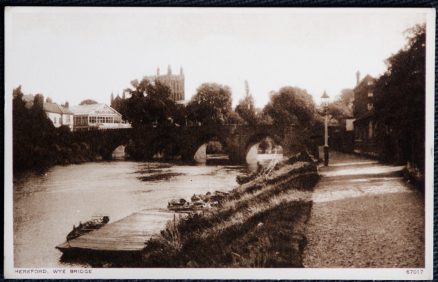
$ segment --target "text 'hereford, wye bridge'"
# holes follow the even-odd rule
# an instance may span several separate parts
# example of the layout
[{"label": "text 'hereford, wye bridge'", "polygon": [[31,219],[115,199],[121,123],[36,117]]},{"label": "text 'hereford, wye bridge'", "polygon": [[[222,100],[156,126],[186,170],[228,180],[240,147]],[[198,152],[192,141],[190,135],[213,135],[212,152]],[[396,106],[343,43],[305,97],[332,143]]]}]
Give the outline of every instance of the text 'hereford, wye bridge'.
[{"label": "text 'hereford, wye bridge'", "polygon": [[150,126],[146,127],[125,129],[116,129],[85,131],[74,132],[75,142],[85,143],[90,147],[92,151],[100,155],[105,159],[111,159],[112,153],[119,145],[130,146],[134,145],[137,149],[137,153],[131,157],[144,160],[152,159],[155,154],[165,151],[173,156],[180,156],[182,160],[189,161],[193,160],[196,152],[202,145],[207,143],[212,140],[218,140],[222,145],[229,156],[229,159],[234,162],[243,163],[250,148],[267,137],[272,138],[277,145],[281,145],[283,149],[283,153],[287,154],[292,151],[297,145],[296,141],[297,139],[296,132],[293,126],[280,128],[273,125],[261,125],[257,126],[241,125],[212,125],[207,126],[160,126],[154,127]]}]

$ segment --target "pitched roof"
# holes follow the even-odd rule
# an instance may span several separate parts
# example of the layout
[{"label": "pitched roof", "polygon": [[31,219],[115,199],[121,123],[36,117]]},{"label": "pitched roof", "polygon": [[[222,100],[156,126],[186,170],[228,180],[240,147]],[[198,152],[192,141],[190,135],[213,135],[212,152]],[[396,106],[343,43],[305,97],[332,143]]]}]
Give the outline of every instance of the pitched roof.
[{"label": "pitched roof", "polygon": [[73,115],[73,112],[69,110],[70,109],[62,106],[59,106],[63,114],[69,114]]},{"label": "pitched roof", "polygon": [[49,103],[45,102],[43,105],[43,108],[45,112],[49,112],[61,114],[73,114],[70,110],[55,103]]},{"label": "pitched roof", "polygon": [[372,82],[376,81],[376,78],[372,77],[372,76],[368,74],[359,82],[358,86],[357,84],[353,90],[356,90],[360,88],[364,85],[367,85],[368,81],[374,81]]},{"label": "pitched roof", "polygon": [[111,107],[107,105],[102,103],[97,103],[99,104],[79,105],[70,107],[70,109],[73,113],[75,115],[88,115],[101,111],[105,111],[110,112],[114,114],[121,115],[116,110]]}]

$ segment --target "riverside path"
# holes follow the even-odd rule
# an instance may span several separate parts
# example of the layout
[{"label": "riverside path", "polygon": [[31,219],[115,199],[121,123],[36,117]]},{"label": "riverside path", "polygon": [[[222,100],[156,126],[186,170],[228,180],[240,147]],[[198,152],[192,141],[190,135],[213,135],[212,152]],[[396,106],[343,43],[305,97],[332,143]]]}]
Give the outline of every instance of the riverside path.
[{"label": "riverside path", "polygon": [[306,229],[306,235],[308,243],[304,251],[303,263],[305,267],[317,268],[338,267],[374,267],[378,268],[393,267],[424,267],[425,248],[424,243],[424,220],[425,216],[424,195],[409,184],[402,178],[401,171],[403,167],[383,165],[377,162],[357,156],[338,153],[332,153],[329,167],[320,167],[321,180],[315,188],[313,195],[313,207]]}]

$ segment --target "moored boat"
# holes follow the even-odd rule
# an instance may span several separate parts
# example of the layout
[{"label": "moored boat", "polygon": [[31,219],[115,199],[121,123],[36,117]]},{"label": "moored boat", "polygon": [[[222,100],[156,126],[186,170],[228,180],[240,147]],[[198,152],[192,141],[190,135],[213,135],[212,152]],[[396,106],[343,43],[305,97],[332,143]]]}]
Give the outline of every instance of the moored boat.
[{"label": "moored boat", "polygon": [[188,202],[184,199],[181,199],[177,200],[171,200],[168,204],[167,208],[170,210],[178,212],[190,211],[190,203]]},{"label": "moored boat", "polygon": [[78,226],[73,225],[73,229],[67,236],[66,238],[68,242],[69,241],[78,237],[82,236],[82,235],[102,227],[109,222],[109,217],[107,216],[94,216],[93,218],[84,223],[81,223],[80,222]]}]

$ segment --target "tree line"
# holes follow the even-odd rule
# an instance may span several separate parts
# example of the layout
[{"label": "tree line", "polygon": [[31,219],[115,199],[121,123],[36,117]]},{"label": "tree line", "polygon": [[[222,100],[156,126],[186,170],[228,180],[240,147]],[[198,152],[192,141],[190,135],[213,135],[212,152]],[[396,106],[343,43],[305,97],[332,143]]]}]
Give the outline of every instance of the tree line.
[{"label": "tree line", "polygon": [[[248,89],[245,96],[233,110],[232,105],[232,93],[230,87],[216,83],[206,83],[202,84],[187,105],[179,104],[171,100],[171,90],[165,85],[145,79],[141,81],[133,81],[130,88],[126,89],[124,94],[130,98],[114,99],[112,106],[122,114],[124,119],[131,123],[134,128],[145,126],[190,126],[220,124],[244,124],[255,126],[262,124],[273,124],[286,127],[293,125],[308,131],[312,124],[316,123],[311,120],[318,120],[315,105],[310,94],[298,87],[284,87],[276,92],[272,92],[270,102],[262,109],[255,109],[254,99]],[[13,154],[14,170],[20,170],[45,168],[55,164],[77,163],[99,159],[99,156],[92,152],[87,144],[75,142],[74,136],[65,125],[56,129],[43,110],[43,95],[36,95],[30,107],[23,100],[23,94],[20,86],[13,90]],[[84,100],[83,104],[96,103],[92,100]]]},{"label": "tree line", "polygon": [[124,90],[125,99],[115,99],[111,106],[121,113],[124,119],[131,123],[133,127],[152,125],[173,125],[177,126],[192,125],[205,125],[244,124],[254,126],[262,124],[274,124],[278,126],[297,126],[303,129],[309,129],[320,121],[316,107],[311,95],[305,90],[295,87],[288,86],[272,92],[269,103],[262,109],[256,109],[252,94],[247,90],[244,98],[240,100],[237,106],[233,110],[232,103],[232,92],[229,86],[216,83],[204,83],[197,88],[196,93],[186,105],[176,103],[171,98],[171,89],[158,81],[151,81],[144,79],[140,82],[136,80],[131,83],[131,87]]},{"label": "tree line", "polygon": [[[383,75],[376,79],[374,90],[374,99],[373,120],[375,124],[375,134],[374,138],[376,145],[379,149],[379,158],[385,162],[411,165],[424,173],[425,151],[425,110],[426,54],[426,29],[424,24],[414,26],[406,31],[407,42],[404,47],[385,61],[387,68]],[[352,104],[354,97],[353,91],[349,89],[344,89],[338,99],[328,105],[328,112],[335,119],[343,123],[349,118],[353,118]]]},{"label": "tree line", "polygon": [[426,28],[424,24],[422,25],[417,25],[407,31],[407,43],[404,48],[400,50],[386,60],[387,68],[386,72],[377,80],[375,88],[375,113],[376,121],[381,125],[378,129],[376,138],[383,147],[382,156],[384,160],[400,163],[409,163],[424,172],[425,150],[425,122],[426,118],[425,114],[426,50]]},{"label": "tree line", "polygon": [[[304,145],[312,137],[322,135],[323,112],[316,107],[312,97],[306,90],[296,87],[286,86],[270,93],[270,100],[263,109],[257,109],[247,83],[244,98],[240,100],[236,107],[232,108],[232,92],[230,87],[216,83],[205,83],[200,85],[187,105],[177,103],[172,100],[170,88],[160,82],[145,79],[132,81],[130,87],[124,90],[124,99],[114,99],[112,106],[122,114],[124,119],[131,123],[133,127],[166,125],[173,126],[224,124],[244,124],[252,126],[267,124],[283,127],[294,125],[300,132],[299,137]],[[374,93],[375,98],[374,115],[377,124],[375,137],[381,149],[380,155],[381,159],[389,162],[404,163],[409,162],[424,172],[425,128],[425,44],[426,37],[424,25],[418,25],[407,31],[407,43],[405,47],[386,60],[387,70],[376,82]],[[80,161],[74,157],[88,151],[86,144],[77,144],[71,141],[71,134],[67,128],[55,128],[43,111],[42,100],[36,96],[32,107],[28,108],[22,99],[23,94],[19,86],[13,93],[13,128],[14,168],[29,168],[47,164]],[[344,90],[338,99],[328,107],[332,116],[341,120],[351,117],[351,100],[353,93],[349,90]]]},{"label": "tree line", "polygon": [[[285,129],[293,126],[298,132],[295,144],[302,144],[301,149],[316,152],[314,141],[311,137],[320,134],[322,129],[322,120],[311,95],[305,90],[295,87],[287,86],[271,92],[269,103],[262,109],[256,109],[253,96],[246,81],[246,89],[244,98],[240,100],[236,107],[232,108],[232,92],[229,86],[216,83],[203,83],[197,89],[195,94],[187,104],[181,104],[171,100],[171,89],[158,81],[151,81],[147,79],[131,81],[131,86],[123,91],[123,98],[116,97],[111,104],[134,128],[146,126],[208,126],[232,124],[239,125],[246,125],[255,127],[261,125],[274,125],[279,128]],[[272,140],[263,139],[260,149],[274,147]],[[218,148],[210,148],[209,152],[216,152]]]},{"label": "tree line", "polygon": [[23,94],[20,86],[13,90],[13,105],[12,103],[13,122],[13,165],[14,173],[25,170],[37,170],[42,172],[49,167],[56,164],[80,163],[87,161],[93,161],[100,158],[90,148],[88,144],[84,143],[76,142],[70,130],[67,126],[63,126],[56,128],[47,116],[43,108],[43,96],[39,94],[35,95],[33,103],[27,105],[23,99]]}]

